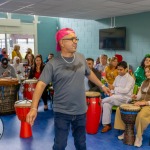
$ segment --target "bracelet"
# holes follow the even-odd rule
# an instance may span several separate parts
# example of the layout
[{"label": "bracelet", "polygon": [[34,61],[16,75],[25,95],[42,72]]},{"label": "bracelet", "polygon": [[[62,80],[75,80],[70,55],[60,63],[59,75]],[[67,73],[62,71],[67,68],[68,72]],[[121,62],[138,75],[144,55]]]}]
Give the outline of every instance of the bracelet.
[{"label": "bracelet", "polygon": [[31,111],[32,109],[38,111],[38,109],[34,107],[33,108],[32,106]]},{"label": "bracelet", "polygon": [[101,88],[105,87],[104,83],[101,87]]}]

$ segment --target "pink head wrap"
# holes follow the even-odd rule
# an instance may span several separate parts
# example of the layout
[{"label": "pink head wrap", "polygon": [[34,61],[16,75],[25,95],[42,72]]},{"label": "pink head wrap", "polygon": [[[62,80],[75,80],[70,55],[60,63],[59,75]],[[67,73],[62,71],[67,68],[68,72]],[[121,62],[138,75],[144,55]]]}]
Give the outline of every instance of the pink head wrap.
[{"label": "pink head wrap", "polygon": [[56,47],[57,51],[61,51],[60,44],[59,46],[59,41],[65,36],[71,33],[76,33],[70,28],[62,28],[64,29],[60,29],[56,34]]}]

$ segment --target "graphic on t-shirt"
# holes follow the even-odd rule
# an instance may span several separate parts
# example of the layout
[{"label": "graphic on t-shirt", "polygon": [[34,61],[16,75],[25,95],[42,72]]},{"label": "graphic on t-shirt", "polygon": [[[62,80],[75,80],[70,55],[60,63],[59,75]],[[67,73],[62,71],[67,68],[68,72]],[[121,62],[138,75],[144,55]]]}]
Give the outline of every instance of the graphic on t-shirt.
[{"label": "graphic on t-shirt", "polygon": [[84,65],[80,62],[76,65],[70,66],[65,66],[64,70],[65,69],[66,70],[70,70],[75,72]]}]

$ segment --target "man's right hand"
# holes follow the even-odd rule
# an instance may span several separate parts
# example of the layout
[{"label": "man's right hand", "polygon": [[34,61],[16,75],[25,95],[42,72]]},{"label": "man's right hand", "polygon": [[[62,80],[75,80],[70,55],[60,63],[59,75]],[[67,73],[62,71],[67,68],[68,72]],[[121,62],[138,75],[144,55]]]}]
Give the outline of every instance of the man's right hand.
[{"label": "man's right hand", "polygon": [[29,113],[27,114],[26,121],[28,123],[32,126],[33,125],[35,120],[37,116],[37,110],[35,108],[31,108]]},{"label": "man's right hand", "polygon": [[110,96],[111,94],[111,92],[109,88],[105,86],[103,87],[102,88],[102,89],[106,94]]}]

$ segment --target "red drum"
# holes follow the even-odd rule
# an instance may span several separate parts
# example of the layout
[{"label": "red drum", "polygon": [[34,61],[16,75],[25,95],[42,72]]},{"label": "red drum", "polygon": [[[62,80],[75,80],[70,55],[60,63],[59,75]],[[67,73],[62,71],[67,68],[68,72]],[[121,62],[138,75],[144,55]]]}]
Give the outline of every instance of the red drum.
[{"label": "red drum", "polygon": [[96,134],[98,131],[100,121],[102,112],[102,108],[101,104],[100,93],[98,92],[86,92],[86,99],[88,107],[88,109],[86,115],[86,129],[87,133],[92,134]]},{"label": "red drum", "polygon": [[32,136],[32,134],[31,125],[26,122],[26,117],[29,111],[30,111],[31,103],[33,101],[27,100],[18,100],[20,101],[16,101],[14,106],[15,108],[15,110],[19,120],[21,121],[20,136],[22,138],[28,138]]},{"label": "red drum", "polygon": [[38,81],[39,80],[32,79],[28,79],[30,80],[25,80],[23,83],[24,88],[23,93],[24,98],[30,100],[32,100],[33,95],[36,85]]}]

